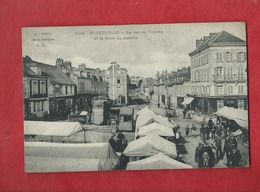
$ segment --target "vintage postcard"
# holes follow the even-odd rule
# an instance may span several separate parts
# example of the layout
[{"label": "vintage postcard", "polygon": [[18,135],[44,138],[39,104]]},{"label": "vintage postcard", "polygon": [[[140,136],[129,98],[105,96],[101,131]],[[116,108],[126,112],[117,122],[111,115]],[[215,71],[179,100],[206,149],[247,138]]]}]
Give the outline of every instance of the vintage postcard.
[{"label": "vintage postcard", "polygon": [[72,27],[27,27],[22,29],[22,55],[24,98],[24,127],[25,171],[30,173],[37,172],[61,172],[115,170],[137,170],[249,167],[249,159],[248,90],[246,24],[241,22],[225,22],[221,23],[154,24],[150,25],[88,26]]}]

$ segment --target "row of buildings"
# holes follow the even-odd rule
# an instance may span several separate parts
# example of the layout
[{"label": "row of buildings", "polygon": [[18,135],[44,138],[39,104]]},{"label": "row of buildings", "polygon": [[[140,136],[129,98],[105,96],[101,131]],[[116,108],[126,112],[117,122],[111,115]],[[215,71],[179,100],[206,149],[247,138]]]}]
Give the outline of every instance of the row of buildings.
[{"label": "row of buildings", "polygon": [[243,109],[248,109],[247,84],[247,53],[246,42],[235,36],[225,31],[222,31],[218,33],[212,33],[196,41],[196,49],[189,54],[191,63],[189,67],[185,67],[174,72],[157,75],[156,81],[154,87],[154,91],[153,100],[157,103],[164,105],[172,105],[177,107],[181,107],[181,105],[188,105],[194,109],[206,113],[213,113],[224,106],[228,106]]},{"label": "row of buildings", "polygon": [[73,67],[70,61],[65,61],[61,58],[57,58],[55,65],[50,65],[32,60],[28,55],[23,58],[23,69],[24,103],[24,115],[26,119],[43,116],[45,113],[55,117],[63,117],[69,114],[84,110],[89,112],[92,108],[92,102],[94,98],[105,99],[111,99],[114,103],[121,104],[127,104],[129,99],[128,95],[129,77],[125,68],[121,68],[116,62],[112,62],[108,69],[104,70],[89,68],[87,68],[85,64],[81,64],[78,68]]}]

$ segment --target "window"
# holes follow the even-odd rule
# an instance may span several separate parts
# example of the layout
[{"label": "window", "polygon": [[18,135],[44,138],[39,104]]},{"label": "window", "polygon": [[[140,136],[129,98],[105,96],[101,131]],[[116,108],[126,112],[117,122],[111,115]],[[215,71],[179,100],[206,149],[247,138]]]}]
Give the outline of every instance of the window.
[{"label": "window", "polygon": [[40,81],[40,93],[42,94],[46,94],[46,81]]},{"label": "window", "polygon": [[238,109],[244,109],[244,100],[239,100],[237,101],[238,103]]},{"label": "window", "polygon": [[226,61],[232,61],[232,53],[230,52],[226,52]]},{"label": "window", "polygon": [[243,80],[243,67],[242,66],[238,66],[238,80]]},{"label": "window", "polygon": [[120,78],[117,78],[117,84],[120,84]]},{"label": "window", "polygon": [[217,52],[216,55],[216,61],[218,62],[222,62],[222,53],[221,52]]},{"label": "window", "polygon": [[38,81],[32,81],[32,94],[38,94]]},{"label": "window", "polygon": [[29,96],[27,94],[27,88],[28,90],[27,84],[27,80],[23,80],[23,93],[24,97],[25,97]]},{"label": "window", "polygon": [[217,67],[217,79],[222,79],[222,67]]},{"label": "window", "polygon": [[222,86],[217,86],[217,95],[223,95],[223,86],[221,85]]},{"label": "window", "polygon": [[227,93],[229,94],[233,94],[233,86],[229,85],[227,88]]},{"label": "window", "polygon": [[224,101],[222,100],[217,100],[217,110],[218,110],[224,107]]},{"label": "window", "polygon": [[240,61],[241,62],[245,60],[244,57],[244,53],[243,52],[239,52],[238,54],[237,52],[237,61]]},{"label": "window", "polygon": [[244,86],[243,85],[239,85],[238,88],[238,92],[239,94],[243,94],[244,90],[243,91]]}]

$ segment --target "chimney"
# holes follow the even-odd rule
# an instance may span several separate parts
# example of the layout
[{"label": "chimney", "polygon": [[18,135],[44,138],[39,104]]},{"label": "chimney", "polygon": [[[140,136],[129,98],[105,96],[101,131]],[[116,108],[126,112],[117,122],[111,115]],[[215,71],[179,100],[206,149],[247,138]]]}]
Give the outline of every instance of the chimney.
[{"label": "chimney", "polygon": [[24,58],[24,62],[26,63],[30,63],[32,60],[27,54]]},{"label": "chimney", "polygon": [[80,64],[78,68],[78,70],[82,71],[86,69],[86,65],[83,63],[84,64]]},{"label": "chimney", "polygon": [[56,61],[56,66],[59,68],[61,68],[63,64],[63,59],[61,58],[57,58]]}]

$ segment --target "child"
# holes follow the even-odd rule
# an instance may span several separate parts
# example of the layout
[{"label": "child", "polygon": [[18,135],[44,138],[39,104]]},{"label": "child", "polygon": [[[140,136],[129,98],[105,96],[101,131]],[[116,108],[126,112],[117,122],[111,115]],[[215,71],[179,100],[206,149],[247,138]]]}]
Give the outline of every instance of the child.
[{"label": "child", "polygon": [[205,151],[202,155],[203,163],[203,167],[205,167],[205,168],[209,166],[209,154]]}]

